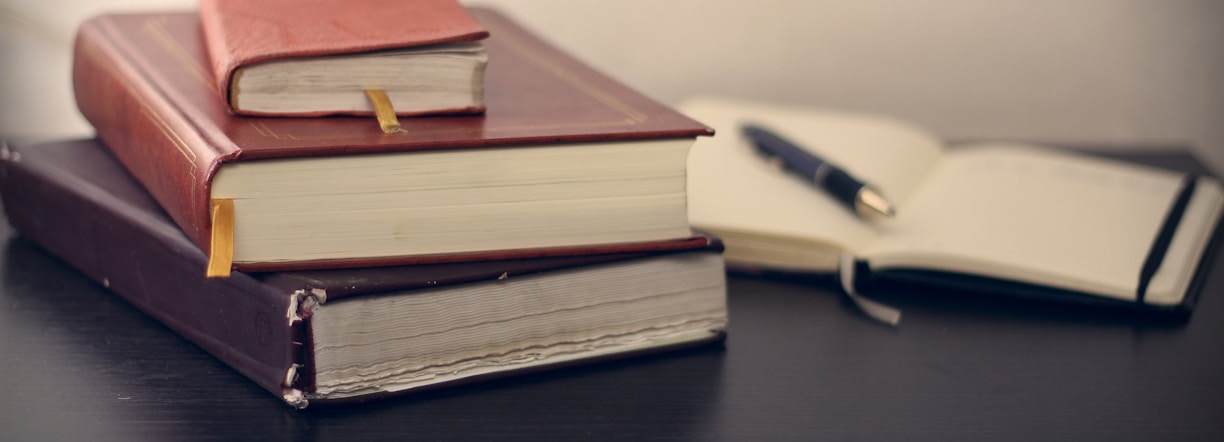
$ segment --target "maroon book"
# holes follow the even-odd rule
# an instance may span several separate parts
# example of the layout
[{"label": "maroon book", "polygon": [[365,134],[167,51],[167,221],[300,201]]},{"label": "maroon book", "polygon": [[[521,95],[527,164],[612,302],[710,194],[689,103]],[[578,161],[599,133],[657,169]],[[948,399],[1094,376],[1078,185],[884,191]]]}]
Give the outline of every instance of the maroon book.
[{"label": "maroon book", "polygon": [[[263,109],[240,105],[239,81],[245,69],[255,65],[330,56],[329,63],[357,62],[356,72],[369,72],[369,61],[399,55],[386,52],[450,43],[479,41],[489,34],[456,0],[363,0],[358,8],[348,0],[317,0],[304,5],[300,0],[201,0],[199,10],[213,74],[232,111],[246,115],[304,116],[346,113],[372,115],[372,110],[308,107],[277,110]],[[424,98],[432,95],[414,95],[409,92],[430,89],[429,80],[437,78],[420,72],[426,65],[409,65],[418,67],[416,72],[388,72],[384,75],[368,75],[352,81],[355,87],[346,90],[337,85],[350,83],[343,81],[309,89],[314,94],[334,94],[363,98],[362,89],[395,87],[388,95],[402,94],[398,98]],[[397,101],[397,113],[404,115],[435,113],[470,113],[484,111],[479,99],[462,107],[426,107]],[[479,92],[483,67],[477,67],[474,72],[445,71],[457,82],[471,84]],[[267,94],[283,93],[290,78],[303,83],[306,78],[290,76],[291,70],[277,72],[275,85],[267,88]],[[330,80],[344,75],[323,75],[332,71],[313,71],[313,75]],[[458,52],[450,51],[444,58],[455,57]],[[359,75],[346,70],[341,72]]]},{"label": "maroon book", "polygon": [[[492,35],[485,41],[488,57],[484,115],[410,118],[401,121],[404,133],[384,134],[372,118],[341,117],[311,118],[238,117],[230,114],[210,68],[198,16],[194,13],[105,15],[86,21],[77,33],[73,81],[79,108],[105,144],[200,249],[210,251],[210,203],[215,199],[233,199],[235,216],[234,268],[240,270],[274,270],[382,265],[472,259],[473,255],[498,258],[614,251],[688,247],[706,239],[690,235],[684,205],[685,154],[694,137],[713,134],[709,128],[606,77],[541,40],[500,15],[486,10],[472,10],[473,15]],[[430,205],[417,206],[419,198],[397,194],[432,189],[428,171],[382,175],[424,179],[427,183],[377,189],[361,170],[400,158],[408,168],[427,154],[456,154],[451,164],[484,164],[464,182],[441,181],[436,187],[459,190]],[[286,172],[288,182],[276,184],[290,194],[281,205],[252,202],[271,194],[270,186],[251,185],[240,195],[215,195],[215,180],[229,172],[281,163],[271,161],[327,161],[308,171]],[[260,240],[305,247],[326,237],[367,238],[368,249],[337,255],[323,248],[242,258]],[[315,213],[356,213],[342,206],[355,203],[348,196],[374,197],[385,194],[389,200],[365,204],[370,216],[389,216],[374,226],[342,227],[358,218],[353,215],[317,228]],[[351,168],[350,177],[322,185],[326,203],[298,203],[295,187],[330,178],[342,161],[360,158],[378,159]],[[479,197],[491,201],[461,215],[445,215],[439,207],[455,208],[450,202]],[[270,223],[248,240],[242,223],[255,219]],[[454,235],[427,247],[418,244],[432,238],[430,230]],[[256,210],[283,206],[287,212],[246,216]],[[294,233],[304,224],[326,232]],[[555,233],[572,230],[579,233],[570,241]],[[453,231],[460,219],[477,225]],[[463,169],[439,177],[452,181]],[[551,193],[565,194],[537,205]],[[483,189],[510,190],[504,196]],[[415,219],[435,212],[437,218]],[[564,163],[557,156],[573,156]]]},{"label": "maroon book", "polygon": [[99,143],[90,139],[2,149],[0,165],[0,195],[10,223],[22,236],[37,243],[295,407],[305,407],[308,403],[355,401],[524,372],[715,342],[723,338],[726,315],[725,283],[719,242],[684,250],[370,268],[252,274],[237,272],[227,279],[207,279],[202,271],[208,260]]}]

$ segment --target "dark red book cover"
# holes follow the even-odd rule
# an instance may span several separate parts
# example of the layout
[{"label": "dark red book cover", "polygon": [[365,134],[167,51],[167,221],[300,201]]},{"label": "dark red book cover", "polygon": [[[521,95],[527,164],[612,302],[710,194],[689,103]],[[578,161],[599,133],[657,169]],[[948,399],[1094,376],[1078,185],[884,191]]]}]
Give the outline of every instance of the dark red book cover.
[{"label": "dark red book cover", "polygon": [[[543,144],[681,138],[713,134],[709,128],[614,81],[551,46],[495,12],[472,9],[473,16],[492,34],[485,42],[489,56],[486,84],[487,113],[481,115],[402,119],[404,134],[385,134],[370,119],[343,117],[313,119],[231,116],[209,68],[198,16],[193,13],[107,15],[87,20],[78,31],[74,55],[74,87],[79,108],[105,144],[201,250],[208,250],[211,231],[209,208],[212,178],[224,163],[275,158],[449,149],[495,148]],[[423,262],[419,257],[393,258],[347,264],[368,266]],[[273,264],[234,267],[240,270],[281,270],[295,267]],[[335,261],[298,264],[297,268],[346,265]],[[531,251],[535,255],[591,252],[587,250]],[[426,262],[451,259],[446,257],[426,257]],[[504,253],[494,258],[518,256]],[[658,248],[658,244],[634,245]]]},{"label": "dark red book cover", "polygon": [[[612,254],[409,266],[252,274],[236,272],[230,278],[208,279],[203,274],[207,259],[171,221],[153,200],[96,140],[78,140],[14,148],[6,146],[0,152],[0,196],[9,222],[21,236],[38,244],[286,401],[298,406],[294,399],[310,398],[312,388],[309,323],[292,317],[309,318],[308,298],[316,289],[325,292],[328,304],[373,296],[411,296],[412,290],[464,283],[490,283],[517,277],[675,253],[718,253],[722,246],[718,242],[673,252]],[[715,335],[706,340],[676,344],[688,347],[720,338]]]},{"label": "dark red book cover", "polygon": [[434,44],[480,40],[488,37],[488,32],[455,0],[362,0],[359,7],[347,0],[201,0],[199,11],[209,55],[210,66],[222,94],[232,105],[231,93],[234,75],[239,68],[262,62],[292,58],[354,54],[381,50],[410,48]]}]

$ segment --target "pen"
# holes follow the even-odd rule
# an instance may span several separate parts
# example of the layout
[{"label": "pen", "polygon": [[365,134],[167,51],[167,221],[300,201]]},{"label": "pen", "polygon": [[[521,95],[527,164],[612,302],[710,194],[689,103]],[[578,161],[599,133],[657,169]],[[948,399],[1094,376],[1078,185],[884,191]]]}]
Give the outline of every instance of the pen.
[{"label": "pen", "polygon": [[767,130],[754,125],[744,125],[743,132],[757,150],[770,157],[783,169],[797,174],[824,190],[862,217],[875,213],[889,217],[895,214],[894,207],[876,189],[852,176],[838,167],[819,158],[800,147]]}]

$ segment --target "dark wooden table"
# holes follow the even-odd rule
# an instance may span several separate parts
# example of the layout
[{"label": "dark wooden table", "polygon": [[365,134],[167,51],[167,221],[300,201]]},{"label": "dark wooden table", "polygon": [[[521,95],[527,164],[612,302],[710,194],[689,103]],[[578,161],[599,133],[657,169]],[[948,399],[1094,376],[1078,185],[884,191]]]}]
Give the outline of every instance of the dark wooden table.
[{"label": "dark wooden table", "polygon": [[[1043,304],[937,296],[893,296],[906,315],[898,330],[879,325],[853,312],[828,282],[730,277],[731,329],[725,346],[526,376],[344,408],[314,408],[297,412],[186,341],[0,224],[0,440],[173,440],[182,439],[339,440],[404,439],[623,440],[1224,440],[1224,259],[1216,259],[1198,309],[1188,323],[1178,325]],[[1185,165],[1188,158],[1158,154],[1148,160]]]}]

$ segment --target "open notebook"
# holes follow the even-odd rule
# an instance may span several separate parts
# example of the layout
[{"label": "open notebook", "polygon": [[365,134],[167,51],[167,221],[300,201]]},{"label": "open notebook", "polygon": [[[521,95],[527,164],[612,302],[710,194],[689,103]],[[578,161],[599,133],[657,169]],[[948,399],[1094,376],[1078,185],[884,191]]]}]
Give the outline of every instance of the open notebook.
[{"label": "open notebook", "polygon": [[[836,272],[847,255],[872,277],[920,275],[925,282],[987,282],[989,288],[1022,286],[1119,301],[1168,310],[1186,310],[1192,281],[1224,207],[1224,193],[1216,180],[1044,147],[1013,143],[980,143],[948,149],[940,140],[918,128],[883,117],[726,99],[698,98],[681,105],[681,111],[717,129],[718,136],[698,142],[689,158],[689,216],[692,224],[724,238],[728,265],[797,272]],[[773,168],[750,147],[739,131],[748,122],[773,130],[875,186],[898,207],[895,218],[862,219],[810,184]]]}]

